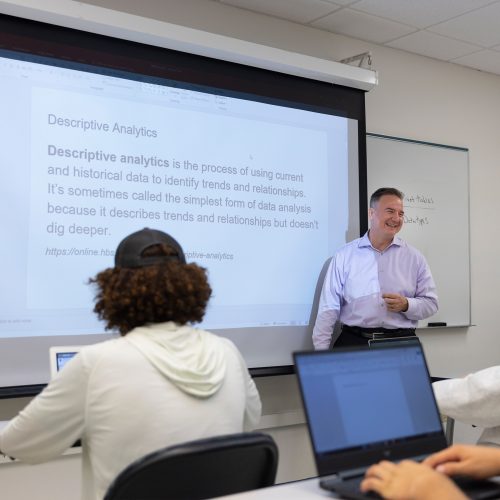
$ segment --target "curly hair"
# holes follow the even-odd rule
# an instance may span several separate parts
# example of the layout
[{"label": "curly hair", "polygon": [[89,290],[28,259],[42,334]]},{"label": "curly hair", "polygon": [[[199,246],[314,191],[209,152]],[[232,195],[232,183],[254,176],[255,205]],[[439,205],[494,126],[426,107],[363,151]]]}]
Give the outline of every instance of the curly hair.
[{"label": "curly hair", "polygon": [[98,289],[95,299],[94,311],[98,317],[106,322],[106,329],[118,329],[123,336],[136,327],[149,323],[157,323],[171,321],[181,325],[199,322],[203,319],[207,303],[212,291],[207,279],[206,270],[194,263],[186,264],[175,261],[166,261],[159,264],[138,268],[108,268],[89,280],[89,283],[95,283]]}]

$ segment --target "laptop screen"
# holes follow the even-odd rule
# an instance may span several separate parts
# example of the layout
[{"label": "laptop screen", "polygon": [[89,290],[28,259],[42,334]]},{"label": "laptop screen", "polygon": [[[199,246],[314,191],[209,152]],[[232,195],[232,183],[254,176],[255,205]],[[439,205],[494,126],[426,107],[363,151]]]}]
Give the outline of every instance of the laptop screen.
[{"label": "laptop screen", "polygon": [[56,354],[56,361],[57,371],[60,371],[69,360],[73,358],[73,357],[76,353],[76,351],[72,351],[74,352],[61,352]]},{"label": "laptop screen", "polygon": [[393,458],[392,449],[400,450],[405,459],[404,453],[415,445],[415,453],[436,451],[421,448],[418,443],[438,438],[445,445],[444,436],[422,348],[418,345],[413,345],[371,349],[366,348],[300,353],[295,353],[295,362],[317,464],[338,454],[341,469],[341,458],[350,463],[349,457],[356,457],[356,463],[361,465],[359,458],[367,457],[367,464],[373,463],[371,458],[374,454],[383,458],[389,456]]},{"label": "laptop screen", "polygon": [[65,365],[68,362],[82,349],[82,346],[78,345],[76,346],[56,346],[50,347],[49,352],[50,364],[51,378],[53,378]]}]

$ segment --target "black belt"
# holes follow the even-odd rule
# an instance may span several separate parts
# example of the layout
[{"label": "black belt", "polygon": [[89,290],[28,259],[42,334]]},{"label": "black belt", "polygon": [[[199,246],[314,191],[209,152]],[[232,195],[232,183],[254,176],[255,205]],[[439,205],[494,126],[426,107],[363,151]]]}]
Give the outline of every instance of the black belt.
[{"label": "black belt", "polygon": [[350,333],[356,336],[368,339],[379,338],[389,338],[398,337],[415,336],[415,328],[393,328],[395,329],[381,327],[369,328],[354,326],[343,324],[342,327],[342,332]]}]

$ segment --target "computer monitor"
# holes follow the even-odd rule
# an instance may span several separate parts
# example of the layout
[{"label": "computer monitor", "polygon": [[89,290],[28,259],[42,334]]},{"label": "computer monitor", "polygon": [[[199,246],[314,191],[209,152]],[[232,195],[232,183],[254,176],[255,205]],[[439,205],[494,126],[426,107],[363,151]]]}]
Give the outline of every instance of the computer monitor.
[{"label": "computer monitor", "polygon": [[51,379],[65,366],[65,364],[76,354],[81,350],[83,346],[53,346],[49,348]]}]

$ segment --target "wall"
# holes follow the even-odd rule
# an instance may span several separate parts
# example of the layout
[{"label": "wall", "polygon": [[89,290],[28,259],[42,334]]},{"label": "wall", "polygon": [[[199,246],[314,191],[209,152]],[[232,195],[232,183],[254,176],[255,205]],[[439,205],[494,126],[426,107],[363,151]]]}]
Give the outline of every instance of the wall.
[{"label": "wall", "polygon": [[[477,369],[500,363],[500,343],[496,316],[498,297],[496,284],[500,278],[500,267],[497,263],[497,249],[500,239],[494,223],[500,208],[500,197],[497,193],[500,182],[500,142],[498,138],[500,99],[500,77],[466,68],[336,35],[273,18],[239,10],[229,6],[204,0],[141,0],[95,0],[86,2],[258,43],[336,61],[369,50],[373,53],[373,67],[379,71],[380,85],[366,95],[367,131],[470,148],[471,258],[472,310],[472,327],[468,329],[454,329],[425,332],[421,336],[433,376],[458,376]],[[269,429],[280,445],[281,456],[278,480],[285,481],[311,476],[314,471],[306,430],[296,417],[301,408],[295,380],[290,376],[256,380],[263,397],[264,414],[282,414],[282,418],[273,420],[280,426]],[[45,468],[47,488],[62,487],[65,493],[50,498],[70,500],[77,497],[73,480],[79,461],[72,456],[63,458]],[[1,487],[19,488],[15,499],[42,498],[39,467],[23,470],[22,477],[29,477],[23,484],[8,471],[12,466],[1,465],[0,470]],[[17,403],[0,402],[0,419],[9,418]],[[449,220],[448,224],[465,224],[465,220]],[[67,469],[71,471],[68,481],[64,479]],[[454,249],[443,247],[443,253]],[[71,490],[74,496],[66,496]],[[29,482],[33,485],[29,493]]]}]

